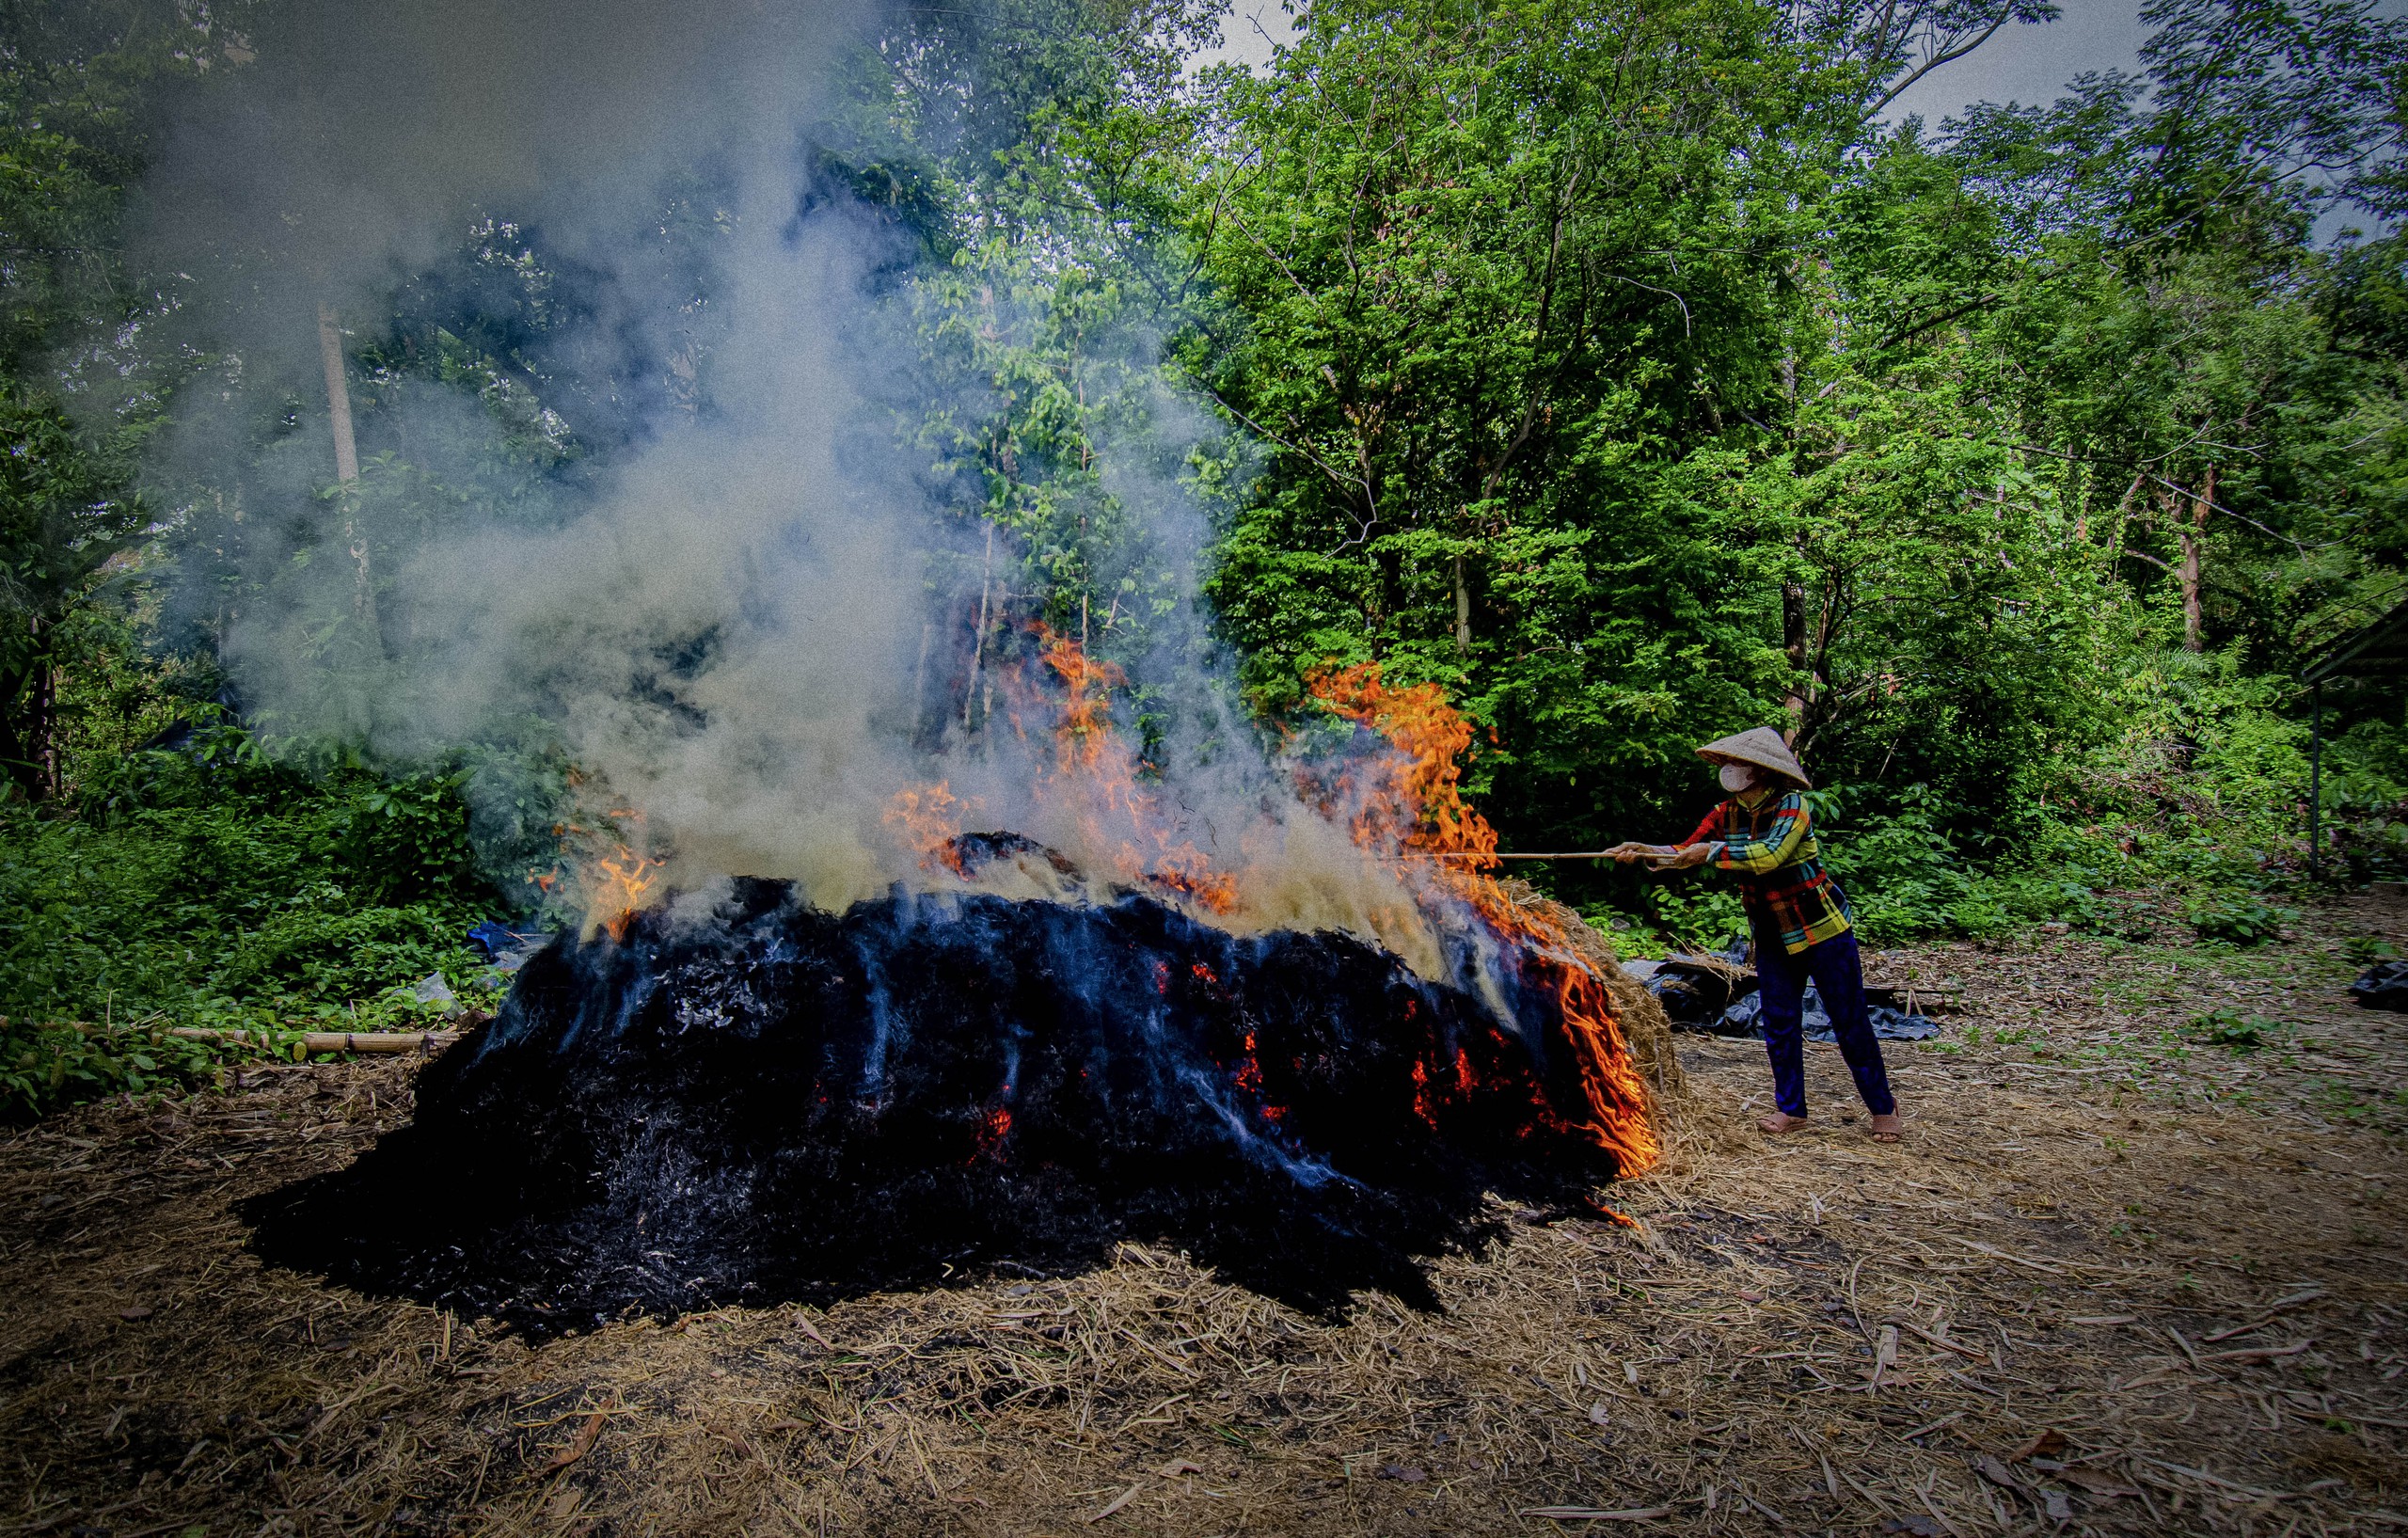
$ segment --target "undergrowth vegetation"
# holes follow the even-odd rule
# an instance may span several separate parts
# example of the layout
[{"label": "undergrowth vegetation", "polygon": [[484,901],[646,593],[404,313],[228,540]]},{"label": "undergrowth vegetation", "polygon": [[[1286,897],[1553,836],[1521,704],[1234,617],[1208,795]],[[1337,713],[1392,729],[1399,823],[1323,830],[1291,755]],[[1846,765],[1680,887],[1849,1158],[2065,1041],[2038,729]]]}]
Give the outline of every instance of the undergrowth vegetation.
[{"label": "undergrowth vegetation", "polygon": [[266,758],[248,733],[224,724],[193,733],[174,748],[93,754],[78,763],[71,815],[0,803],[0,1099],[16,1114],[99,1092],[150,1087],[214,1073],[223,1053],[209,1044],[162,1034],[172,1027],[260,1030],[368,1030],[423,1024],[429,1013],[409,989],[436,974],[463,1000],[488,991],[492,975],[465,933],[498,906],[469,843],[467,812],[450,775],[385,776],[340,760],[313,774]]}]

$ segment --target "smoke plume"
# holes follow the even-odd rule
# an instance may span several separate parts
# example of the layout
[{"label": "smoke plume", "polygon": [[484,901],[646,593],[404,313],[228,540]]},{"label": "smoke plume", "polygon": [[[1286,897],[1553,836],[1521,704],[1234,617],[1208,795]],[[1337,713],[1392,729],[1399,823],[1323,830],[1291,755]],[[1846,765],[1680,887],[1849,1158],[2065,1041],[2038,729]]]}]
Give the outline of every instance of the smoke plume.
[{"label": "smoke plume", "polygon": [[[246,712],[281,733],[347,738],[389,760],[426,760],[496,742],[571,765],[589,837],[659,862],[655,890],[699,889],[734,875],[784,880],[829,911],[889,890],[963,883],[895,813],[898,792],[941,789],[962,832],[1009,828],[1061,852],[1094,883],[1161,865],[1234,873],[1244,898],[1212,914],[1229,928],[1343,928],[1384,939],[1431,975],[1442,965],[1404,888],[1297,796],[1242,730],[1216,733],[1211,768],[1196,763],[1193,715],[1141,766],[1126,741],[1063,719],[1081,695],[1036,654],[1008,532],[1001,554],[909,425],[915,412],[974,420],[992,405],[977,388],[931,403],[911,294],[914,237],[893,212],[831,182],[821,148],[883,109],[859,89],[882,18],[848,1],[578,5],[437,1],[401,7],[303,6],[229,48],[175,122],[146,194],[150,256],[189,279],[182,313],[220,388],[193,390],[153,475],[188,517],[222,517],[242,548],[204,602]],[[359,352],[410,292],[462,266],[545,322],[512,367],[430,384],[428,373],[355,368],[364,477],[340,489],[318,363],[322,305]],[[1150,575],[1183,591],[1156,656],[1133,662],[1152,689],[1212,700],[1191,595],[1205,524],[1176,468],[1217,425],[1163,384],[1144,422],[1103,445],[1103,480]],[[1006,895],[1041,895],[1053,879],[1008,860],[971,875]]]}]

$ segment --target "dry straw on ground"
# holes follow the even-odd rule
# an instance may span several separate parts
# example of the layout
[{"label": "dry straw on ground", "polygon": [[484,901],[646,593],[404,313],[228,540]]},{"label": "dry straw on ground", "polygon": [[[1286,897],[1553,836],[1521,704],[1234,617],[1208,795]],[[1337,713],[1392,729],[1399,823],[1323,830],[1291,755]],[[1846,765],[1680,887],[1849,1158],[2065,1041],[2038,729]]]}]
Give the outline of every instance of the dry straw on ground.
[{"label": "dry straw on ground", "polygon": [[[984,1279],[953,1291],[629,1324],[541,1347],[256,1264],[230,1202],[343,1160],[408,1113],[408,1063],[266,1068],[233,1091],[160,1106],[104,1105],[0,1138],[0,1536],[185,1533],[1351,1533],[1648,1531],[2394,1533],[2408,1530],[2408,1303],[2398,1186],[2407,1019],[2353,1010],[2337,943],[2353,931],[2400,935],[2408,912],[2361,902],[2319,912],[2275,955],[2221,960],[2175,945],[2119,953],[2065,939],[2008,951],[1933,948],[1883,962],[1960,981],[1966,1007],[1943,1042],[1892,1049],[1911,1136],[1894,1149],[1861,1137],[1833,1053],[1811,1054],[1815,1130],[1769,1143],[1749,1130],[1766,1084],[1752,1042],[1677,1038],[1684,1075],[1663,1063],[1671,1154],[1661,1171],[1609,1194],[1640,1226],[1514,1219],[1505,1245],[1437,1268],[1445,1314],[1422,1315],[1372,1296],[1342,1325],[1307,1320],[1137,1245],[1092,1276]],[[2253,1054],[2179,1044],[2191,1014],[2218,1007],[2275,1022]]]}]

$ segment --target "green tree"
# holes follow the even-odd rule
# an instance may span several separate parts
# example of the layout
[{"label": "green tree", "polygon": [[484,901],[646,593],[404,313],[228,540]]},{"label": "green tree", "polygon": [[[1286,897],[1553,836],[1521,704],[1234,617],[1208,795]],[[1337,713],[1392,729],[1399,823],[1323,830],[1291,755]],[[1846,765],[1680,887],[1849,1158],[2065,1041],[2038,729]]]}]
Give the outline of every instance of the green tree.
[{"label": "green tree", "polygon": [[149,531],[150,517],[140,500],[126,492],[122,472],[104,464],[81,442],[55,405],[17,391],[0,400],[0,760],[20,793],[33,801],[48,799],[62,787],[55,736],[60,651],[77,616],[103,597],[101,572]]},{"label": "green tree", "polygon": [[224,25],[248,8],[240,5],[201,12],[156,0],[39,1],[0,6],[0,753],[16,793],[39,801],[57,793],[63,776],[55,738],[59,659],[80,616],[109,594],[101,574],[146,533],[150,516],[131,492],[133,457],[157,409],[140,368],[129,368],[128,339],[158,304],[122,258],[124,198],[145,166],[147,121],[162,87],[224,58]]},{"label": "green tree", "polygon": [[1183,342],[1182,366],[1271,450],[1270,464],[1223,540],[1212,594],[1263,702],[1292,702],[1302,674],[1329,658],[1380,658],[1396,676],[1438,678],[1495,737],[1473,782],[1504,789],[1520,829],[1588,829],[1626,815],[1701,723],[1758,717],[1787,678],[1775,644],[1778,591],[1754,547],[1719,543],[1720,506],[1746,471],[1752,427],[1783,388],[1782,326],[1794,294],[1802,200],[1813,196],[1833,147],[1811,129],[1819,103],[1859,81],[1788,43],[1769,10],[1701,0],[1677,5],[1318,6],[1269,80],[1228,87],[1226,135],[1190,191],[1189,235],[1218,298]]}]

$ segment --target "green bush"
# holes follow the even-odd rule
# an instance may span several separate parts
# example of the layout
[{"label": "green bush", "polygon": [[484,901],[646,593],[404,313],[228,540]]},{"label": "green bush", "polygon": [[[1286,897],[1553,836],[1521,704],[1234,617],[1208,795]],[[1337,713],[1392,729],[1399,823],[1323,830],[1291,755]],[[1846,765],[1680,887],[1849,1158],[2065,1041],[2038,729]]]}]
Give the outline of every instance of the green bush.
[{"label": "green bush", "polygon": [[[20,804],[0,804],[0,1013],[14,1023],[0,1037],[1,1092],[18,1114],[100,1094],[205,1080],[218,1060],[214,1049],[155,1033],[169,1026],[356,1028],[424,1026],[427,1013],[405,991],[435,972],[467,1001],[491,1002],[471,991],[485,972],[465,931],[499,906],[477,870],[456,775],[424,773],[387,779],[337,755],[309,772],[262,754],[247,733],[222,725],[201,728],[184,748],[97,758],[83,764],[74,816],[46,818]],[[140,1039],[54,1027],[136,1022]]]},{"label": "green bush", "polygon": [[2245,895],[2211,894],[2194,900],[2185,915],[2201,940],[2248,948],[2278,937],[2284,925],[2297,921],[2300,913]]},{"label": "green bush", "polygon": [[2279,1023],[2263,1016],[2244,1016],[2232,1009],[2221,1009],[2194,1015],[2189,1022],[2189,1034],[2196,1040],[2239,1054],[2255,1052],[2265,1046],[2285,1028]]},{"label": "green bush", "polygon": [[[1940,797],[1926,785],[1908,785],[1897,799],[1897,810],[1887,816],[1863,817],[1854,829],[1841,829],[1823,840],[1826,864],[1847,896],[1857,926],[1865,938],[1877,943],[1912,940],[1939,934],[1987,935],[2000,931],[2013,922],[2006,909],[1972,870],[1941,822]],[[1837,811],[1839,791],[1817,796],[1817,812],[1827,817]]]},{"label": "green bush", "polygon": [[82,1030],[70,1026],[42,1027],[12,1023],[0,1032],[0,1122],[27,1120],[56,1106],[119,1092],[141,1093],[214,1081],[230,1051],[212,1041],[170,1036],[160,1028]]},{"label": "green bush", "polygon": [[1739,896],[1726,884],[1703,884],[1659,885],[1649,889],[1655,924],[1675,942],[1686,948],[1719,950],[1735,936],[1746,935],[1749,927]]},{"label": "green bush", "polygon": [[322,881],[294,897],[293,911],[279,913],[235,942],[210,981],[214,989],[230,996],[341,1002],[359,999],[437,972],[463,982],[480,968],[480,957],[464,943],[460,914],[430,905],[341,909],[342,888]]}]

